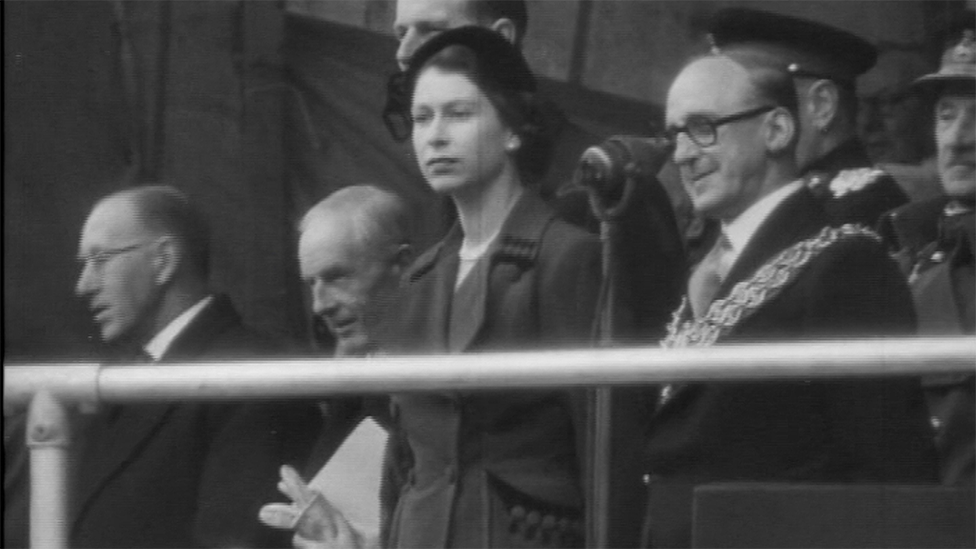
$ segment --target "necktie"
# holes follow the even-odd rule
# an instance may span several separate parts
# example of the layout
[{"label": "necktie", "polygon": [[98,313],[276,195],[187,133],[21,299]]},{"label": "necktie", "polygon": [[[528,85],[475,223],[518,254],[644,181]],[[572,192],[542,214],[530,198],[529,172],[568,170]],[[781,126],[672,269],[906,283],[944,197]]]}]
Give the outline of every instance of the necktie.
[{"label": "necktie", "polygon": [[724,232],[719,237],[712,249],[699,264],[690,279],[688,293],[691,306],[696,318],[702,317],[707,311],[709,306],[714,299],[724,278],[727,274],[732,251],[731,244]]}]

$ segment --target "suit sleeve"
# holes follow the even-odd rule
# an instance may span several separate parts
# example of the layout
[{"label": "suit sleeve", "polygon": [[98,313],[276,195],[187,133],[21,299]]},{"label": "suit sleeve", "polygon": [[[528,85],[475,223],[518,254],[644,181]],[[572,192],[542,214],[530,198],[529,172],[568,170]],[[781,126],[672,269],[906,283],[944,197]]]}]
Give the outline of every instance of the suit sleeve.
[{"label": "suit sleeve", "polygon": [[201,475],[194,534],[204,547],[290,547],[290,533],[271,529],[257,521],[258,510],[266,503],[282,499],[276,489],[281,464],[288,463],[301,470],[321,423],[318,410],[306,403],[251,403],[247,404],[208,405],[208,432],[200,436],[209,436],[211,441]]}]

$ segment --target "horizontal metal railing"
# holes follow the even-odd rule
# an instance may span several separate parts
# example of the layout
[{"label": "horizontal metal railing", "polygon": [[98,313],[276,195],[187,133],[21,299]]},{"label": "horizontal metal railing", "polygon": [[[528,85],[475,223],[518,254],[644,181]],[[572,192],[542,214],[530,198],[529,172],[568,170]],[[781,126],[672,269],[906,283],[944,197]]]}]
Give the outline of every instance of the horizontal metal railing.
[{"label": "horizontal metal railing", "polygon": [[976,337],[947,338],[875,339],[719,346],[693,349],[621,348],[420,356],[387,356],[364,359],[288,359],[106,366],[90,363],[5,364],[4,369],[4,406],[25,404],[35,392],[43,388],[62,400],[120,402],[270,398],[301,398],[350,393],[592,386],[688,381],[895,375],[976,370]]},{"label": "horizontal metal railing", "polygon": [[195,400],[313,398],[333,394],[624,385],[675,382],[903,375],[976,371],[976,337],[875,339],[719,346],[693,349],[621,348],[425,356],[388,356],[365,359],[289,359],[101,366],[91,363],[4,364],[4,412],[31,404],[27,438],[31,449],[31,545],[35,547],[63,547],[67,546],[64,468],[68,439],[62,403],[129,402]]}]

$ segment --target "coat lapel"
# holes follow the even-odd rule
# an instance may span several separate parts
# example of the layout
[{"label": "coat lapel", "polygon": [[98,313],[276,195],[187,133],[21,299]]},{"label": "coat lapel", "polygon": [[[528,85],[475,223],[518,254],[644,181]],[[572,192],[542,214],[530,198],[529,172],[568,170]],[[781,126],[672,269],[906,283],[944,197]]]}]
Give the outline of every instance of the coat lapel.
[{"label": "coat lapel", "polygon": [[229,326],[239,322],[239,318],[229,299],[223,295],[218,295],[205,307],[197,315],[172,342],[160,362],[170,362],[195,359],[202,355],[206,354],[207,348],[214,340],[217,335]]},{"label": "coat lapel", "polygon": [[448,351],[452,353],[459,353],[464,351],[469,347],[482,326],[485,318],[485,306],[487,290],[488,267],[487,258],[480,258],[461,284],[452,294],[448,326]]},{"label": "coat lapel", "polygon": [[488,252],[487,263],[479,266],[482,270],[471,275],[480,275],[480,286],[483,290],[471,304],[466,338],[458,344],[457,351],[462,352],[468,350],[475,344],[489,313],[488,304],[497,302],[508,290],[511,284],[534,266],[544,231],[555,215],[537,195],[530,191],[526,191],[513,207],[505,221],[498,237]]},{"label": "coat lapel", "polygon": [[[716,299],[726,297],[736,284],[750,277],[770,259],[786,248],[805,238],[811,237],[828,224],[826,215],[820,203],[808,189],[802,188],[784,200],[760,226],[732,267],[716,294]],[[655,418],[664,410],[680,409],[680,403],[688,401],[701,389],[702,384],[673,384],[664,387],[654,414]]]},{"label": "coat lapel", "polygon": [[726,297],[735,285],[751,276],[770,259],[783,250],[799,241],[812,236],[828,224],[827,217],[820,203],[808,189],[802,188],[784,200],[759,227],[731,268],[715,298]]},{"label": "coat lapel", "polygon": [[[84,473],[80,478],[78,489],[78,511],[76,521],[81,518],[94,498],[136,458],[163,425],[168,417],[176,409],[176,403],[161,403],[112,406],[103,407],[88,424],[86,429],[87,437],[81,462]],[[183,360],[198,357],[216,334],[237,317],[225,296],[216,296],[184,329],[173,341],[160,362]]]},{"label": "coat lapel", "polygon": [[475,290],[454,321],[462,324],[455,327],[454,341],[448,342],[448,332],[458,268],[458,254],[463,236],[457,224],[440,243],[420,256],[405,276],[405,284],[409,286],[407,304],[398,308],[397,317],[380,329],[381,348],[391,352],[411,352],[420,344],[425,352],[465,352],[475,346],[489,314],[488,305],[505,292],[510,284],[535,263],[543,233],[554,215],[541,199],[528,190],[514,206],[504,224],[498,238],[487,253],[487,263],[477,266],[470,276],[482,276],[480,280],[466,280],[473,283]]},{"label": "coat lapel", "polygon": [[460,230],[456,225],[442,241],[420,256],[405,275],[400,307],[390,308],[397,312],[384,321],[378,330],[377,339],[383,352],[415,352],[420,350],[433,353],[442,353],[448,351],[447,330],[453,293],[453,284],[458,268],[458,251],[462,237]]},{"label": "coat lapel", "polygon": [[120,407],[113,421],[108,420],[110,409],[103,409],[96,414],[87,427],[87,441],[80,465],[83,474],[78,475],[79,481],[77,501],[78,511],[75,516],[75,523],[84,515],[87,508],[100,492],[132,462],[162,425],[176,405],[167,403],[163,404],[129,405]]}]

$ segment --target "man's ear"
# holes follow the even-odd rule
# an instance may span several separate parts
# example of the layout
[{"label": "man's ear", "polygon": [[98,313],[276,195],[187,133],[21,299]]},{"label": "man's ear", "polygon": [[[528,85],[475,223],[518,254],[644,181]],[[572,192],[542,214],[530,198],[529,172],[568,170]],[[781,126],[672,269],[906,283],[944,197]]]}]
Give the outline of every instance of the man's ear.
[{"label": "man's ear", "polygon": [[814,82],[806,91],[806,97],[802,107],[807,109],[813,128],[819,132],[826,132],[835,122],[838,115],[840,98],[837,84],[829,80],[821,79]]},{"label": "man's ear", "polygon": [[492,30],[500,34],[512,44],[517,44],[517,30],[515,24],[511,19],[503,17],[496,20],[490,27]]},{"label": "man's ear", "polygon": [[158,239],[156,251],[152,259],[155,281],[158,286],[162,286],[168,283],[174,279],[183,259],[183,250],[177,241],[172,236],[165,236]]},{"label": "man's ear", "polygon": [[392,269],[393,269],[393,274],[399,277],[413,261],[414,257],[413,247],[409,244],[404,243],[399,245],[395,253]]},{"label": "man's ear", "polygon": [[797,136],[798,126],[795,118],[786,108],[778,107],[768,114],[767,123],[765,127],[765,136],[767,149],[771,152],[778,153],[788,149]]}]

